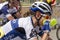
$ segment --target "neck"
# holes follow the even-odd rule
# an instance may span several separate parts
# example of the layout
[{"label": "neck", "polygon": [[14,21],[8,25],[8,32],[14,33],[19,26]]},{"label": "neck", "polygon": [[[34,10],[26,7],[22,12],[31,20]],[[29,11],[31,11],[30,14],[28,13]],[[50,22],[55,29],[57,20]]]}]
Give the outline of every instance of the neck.
[{"label": "neck", "polygon": [[37,25],[37,21],[35,17],[33,15],[32,19],[34,27],[38,26]]}]

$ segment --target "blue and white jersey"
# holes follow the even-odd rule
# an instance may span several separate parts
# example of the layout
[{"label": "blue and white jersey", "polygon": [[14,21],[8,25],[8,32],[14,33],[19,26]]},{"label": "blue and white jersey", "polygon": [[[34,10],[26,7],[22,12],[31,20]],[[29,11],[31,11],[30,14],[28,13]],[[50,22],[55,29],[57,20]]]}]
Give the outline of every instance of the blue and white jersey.
[{"label": "blue and white jersey", "polygon": [[[46,23],[44,25],[41,29],[41,30],[38,31],[39,28],[34,28],[32,24],[31,17],[21,18],[20,19],[15,19],[10,21],[2,27],[1,26],[0,33],[1,33],[0,38],[2,38],[6,36],[8,37],[9,35],[14,34],[11,38],[14,38],[15,36],[20,35],[20,34],[14,31],[14,29],[21,27],[24,28],[25,32],[26,32],[26,37],[27,37],[27,39],[33,38],[32,37],[36,37],[36,33],[34,32],[34,29],[38,29],[36,31],[38,31],[39,36],[41,33],[40,31],[46,32],[45,31],[50,32],[49,22],[47,20]],[[2,32],[3,32],[3,33]],[[13,37],[14,36],[14,37]],[[9,38],[10,38],[10,37]]]}]

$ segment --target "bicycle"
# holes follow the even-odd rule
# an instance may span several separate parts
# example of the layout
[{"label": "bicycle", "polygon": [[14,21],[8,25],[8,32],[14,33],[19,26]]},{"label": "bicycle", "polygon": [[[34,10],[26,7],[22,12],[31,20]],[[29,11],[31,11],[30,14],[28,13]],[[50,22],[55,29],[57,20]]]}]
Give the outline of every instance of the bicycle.
[{"label": "bicycle", "polygon": [[60,29],[60,25],[57,25],[58,27],[56,31],[56,36],[58,40],[60,40],[60,33],[59,35]]}]

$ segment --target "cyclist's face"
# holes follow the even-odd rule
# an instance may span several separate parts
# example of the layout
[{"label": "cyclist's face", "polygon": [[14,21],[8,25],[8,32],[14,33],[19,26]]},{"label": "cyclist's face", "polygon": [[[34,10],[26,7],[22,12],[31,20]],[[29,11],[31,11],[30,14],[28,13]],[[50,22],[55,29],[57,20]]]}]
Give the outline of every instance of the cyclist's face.
[{"label": "cyclist's face", "polygon": [[36,17],[38,20],[41,16],[41,14],[38,10],[36,13]]},{"label": "cyclist's face", "polygon": [[51,18],[52,17],[47,14],[43,14],[42,17],[41,16],[41,15],[42,13],[41,14],[38,10],[36,13],[36,18],[38,19],[41,17],[41,19],[39,21],[40,25],[44,24],[43,23],[43,20],[48,19],[50,20]]}]

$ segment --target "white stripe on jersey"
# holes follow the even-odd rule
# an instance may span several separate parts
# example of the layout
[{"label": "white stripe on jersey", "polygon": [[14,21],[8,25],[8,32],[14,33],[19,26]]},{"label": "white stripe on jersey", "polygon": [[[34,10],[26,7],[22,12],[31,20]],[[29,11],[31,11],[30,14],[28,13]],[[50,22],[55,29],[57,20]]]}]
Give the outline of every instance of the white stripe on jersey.
[{"label": "white stripe on jersey", "polygon": [[5,35],[11,31],[12,30],[13,30],[11,26],[11,22],[9,21],[6,25],[2,26],[3,32],[4,30]]}]

